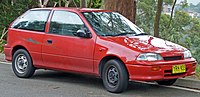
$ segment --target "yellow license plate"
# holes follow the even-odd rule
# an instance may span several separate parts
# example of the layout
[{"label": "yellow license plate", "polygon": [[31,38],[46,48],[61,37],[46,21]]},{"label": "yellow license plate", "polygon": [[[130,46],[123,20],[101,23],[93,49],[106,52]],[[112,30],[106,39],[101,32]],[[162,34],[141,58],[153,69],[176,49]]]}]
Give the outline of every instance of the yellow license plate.
[{"label": "yellow license plate", "polygon": [[172,66],[172,74],[182,73],[186,72],[186,65],[184,64],[180,64],[182,65],[176,65]]}]

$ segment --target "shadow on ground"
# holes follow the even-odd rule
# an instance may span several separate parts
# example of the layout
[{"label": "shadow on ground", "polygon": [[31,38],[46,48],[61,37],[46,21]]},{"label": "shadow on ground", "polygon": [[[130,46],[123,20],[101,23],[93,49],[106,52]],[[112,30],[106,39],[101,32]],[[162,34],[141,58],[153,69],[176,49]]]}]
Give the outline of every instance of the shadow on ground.
[{"label": "shadow on ground", "polygon": [[[77,74],[67,73],[63,72],[51,71],[47,70],[45,71],[37,71],[33,77],[31,79],[37,80],[41,80],[45,81],[46,80],[59,83],[60,82],[69,84],[73,84],[83,86],[89,88],[93,88],[98,91],[99,90],[106,92],[108,92],[104,89],[102,80],[99,78],[97,78],[89,76]],[[183,92],[183,90],[180,90],[169,88],[164,87],[157,85],[146,84],[137,82],[129,82],[129,84],[128,89],[124,92],[120,94],[117,94],[117,96],[129,96],[133,95],[137,97],[141,97],[146,96],[151,97],[155,97],[163,95],[162,97],[168,97],[173,94],[173,97],[185,97],[190,96],[179,92]],[[109,95],[113,95],[112,93],[108,93]]]}]

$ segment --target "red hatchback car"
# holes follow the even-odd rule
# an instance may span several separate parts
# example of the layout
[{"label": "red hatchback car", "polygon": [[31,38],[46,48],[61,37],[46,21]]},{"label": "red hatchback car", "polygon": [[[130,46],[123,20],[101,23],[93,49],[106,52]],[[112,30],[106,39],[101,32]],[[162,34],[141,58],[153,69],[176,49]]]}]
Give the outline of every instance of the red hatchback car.
[{"label": "red hatchback car", "polygon": [[30,9],[12,23],[8,30],[8,34],[7,43],[4,48],[7,61],[12,61],[12,67],[15,75],[21,78],[27,78],[32,76],[36,69],[50,69],[92,75],[102,78],[105,88],[111,92],[122,92],[128,87],[128,81],[132,81],[136,80],[141,81],[155,81],[161,85],[171,85],[179,78],[192,75],[195,73],[196,61],[192,56],[189,50],[181,46],[165,40],[151,36],[145,33],[139,28],[119,13],[107,10],[93,9],[62,8],[61,8],[38,8],[34,9]]}]

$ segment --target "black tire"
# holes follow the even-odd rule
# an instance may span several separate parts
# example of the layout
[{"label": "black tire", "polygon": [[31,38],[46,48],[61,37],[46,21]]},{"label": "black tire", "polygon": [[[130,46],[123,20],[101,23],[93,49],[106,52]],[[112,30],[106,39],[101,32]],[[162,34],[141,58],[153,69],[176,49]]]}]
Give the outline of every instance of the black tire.
[{"label": "black tire", "polygon": [[124,64],[120,61],[115,59],[111,60],[109,60],[109,61],[105,63],[102,73],[102,77],[104,86],[105,87],[107,91],[114,93],[119,93],[125,91],[127,88],[129,79],[128,77],[128,73],[126,69]]},{"label": "black tire", "polygon": [[15,75],[21,78],[27,78],[31,77],[34,73],[35,71],[35,67],[33,65],[32,60],[29,54],[26,50],[22,49],[20,49],[16,51],[13,56],[12,63],[12,68]]},{"label": "black tire", "polygon": [[168,80],[156,81],[159,85],[165,85],[169,86],[174,84],[175,83],[177,79],[170,79]]}]

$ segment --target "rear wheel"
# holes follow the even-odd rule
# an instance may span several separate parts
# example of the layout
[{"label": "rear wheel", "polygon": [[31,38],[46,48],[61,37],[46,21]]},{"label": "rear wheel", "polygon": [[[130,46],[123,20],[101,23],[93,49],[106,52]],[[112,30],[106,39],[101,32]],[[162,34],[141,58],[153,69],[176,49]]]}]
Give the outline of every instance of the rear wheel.
[{"label": "rear wheel", "polygon": [[117,93],[122,92],[127,88],[128,84],[128,74],[126,69],[124,65],[121,61],[114,59],[113,60],[109,60],[104,66],[102,74],[103,83],[105,88],[110,92]]},{"label": "rear wheel", "polygon": [[27,78],[31,77],[34,73],[35,72],[35,68],[32,63],[32,60],[30,56],[27,51],[23,49],[20,49],[16,51],[13,56],[12,65],[13,73],[14,71],[15,75],[21,78]]},{"label": "rear wheel", "polygon": [[176,81],[178,79],[169,79],[171,80],[166,80],[158,81],[156,82],[160,85],[173,85]]}]

